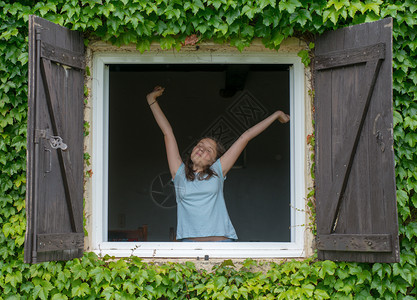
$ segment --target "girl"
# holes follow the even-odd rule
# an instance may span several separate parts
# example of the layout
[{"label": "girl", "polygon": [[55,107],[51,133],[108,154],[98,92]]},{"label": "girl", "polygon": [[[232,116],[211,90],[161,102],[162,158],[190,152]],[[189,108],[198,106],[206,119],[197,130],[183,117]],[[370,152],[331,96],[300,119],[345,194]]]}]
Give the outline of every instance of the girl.
[{"label": "girl", "polygon": [[262,121],[245,131],[226,152],[216,139],[207,137],[200,140],[194,148],[184,164],[182,160],[172,128],[157,102],[157,98],[163,94],[164,88],[157,86],[152,92],[147,95],[147,100],[156,121],[163,133],[170,172],[176,189],[177,207],[177,240],[188,241],[231,241],[236,240],[237,236],[227,212],[223,195],[223,184],[227,173],[232,167],[250,140],[260,134],[276,120],[282,123],[287,123],[290,119],[288,115],[278,110]]}]

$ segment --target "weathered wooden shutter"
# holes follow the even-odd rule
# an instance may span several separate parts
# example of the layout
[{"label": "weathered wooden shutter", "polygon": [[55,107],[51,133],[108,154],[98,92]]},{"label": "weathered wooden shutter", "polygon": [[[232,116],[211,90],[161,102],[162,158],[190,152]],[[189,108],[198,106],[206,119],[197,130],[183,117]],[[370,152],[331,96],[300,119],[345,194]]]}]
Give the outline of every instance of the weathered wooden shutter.
[{"label": "weathered wooden shutter", "polygon": [[317,38],[314,63],[315,77],[316,164],[317,246],[319,259],[342,261],[375,262],[392,262],[399,261],[399,251],[393,145],[392,74],[392,18],[345,28],[324,34]]},{"label": "weathered wooden shutter", "polygon": [[24,258],[25,262],[32,263],[54,260],[67,260],[82,256],[83,250],[83,122],[84,52],[83,38],[80,33],[72,31],[35,16],[29,16],[29,92],[27,162],[27,194],[26,198],[27,226]]}]

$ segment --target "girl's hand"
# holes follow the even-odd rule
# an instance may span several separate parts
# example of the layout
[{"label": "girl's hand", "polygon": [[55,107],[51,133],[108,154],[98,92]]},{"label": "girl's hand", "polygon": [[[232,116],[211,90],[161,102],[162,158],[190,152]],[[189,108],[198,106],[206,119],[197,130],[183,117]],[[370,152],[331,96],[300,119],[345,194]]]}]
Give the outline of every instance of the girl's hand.
[{"label": "girl's hand", "polygon": [[156,86],[151,93],[148,94],[147,97],[148,102],[154,100],[158,97],[162,95],[165,89],[166,88],[164,88],[160,86]]},{"label": "girl's hand", "polygon": [[281,111],[277,111],[278,117],[279,118],[277,118],[280,123],[285,123],[289,122],[290,118],[290,116]]}]

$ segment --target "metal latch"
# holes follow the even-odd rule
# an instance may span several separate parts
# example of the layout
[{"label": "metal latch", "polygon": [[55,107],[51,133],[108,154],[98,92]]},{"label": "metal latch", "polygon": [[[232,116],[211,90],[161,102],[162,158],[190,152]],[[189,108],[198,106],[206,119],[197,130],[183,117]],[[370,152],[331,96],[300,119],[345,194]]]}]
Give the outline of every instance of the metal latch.
[{"label": "metal latch", "polygon": [[63,142],[63,139],[59,136],[55,136],[51,135],[45,130],[35,130],[35,143],[39,143],[39,138],[44,138],[48,140],[50,144],[53,149],[58,149],[65,150],[69,147]]}]

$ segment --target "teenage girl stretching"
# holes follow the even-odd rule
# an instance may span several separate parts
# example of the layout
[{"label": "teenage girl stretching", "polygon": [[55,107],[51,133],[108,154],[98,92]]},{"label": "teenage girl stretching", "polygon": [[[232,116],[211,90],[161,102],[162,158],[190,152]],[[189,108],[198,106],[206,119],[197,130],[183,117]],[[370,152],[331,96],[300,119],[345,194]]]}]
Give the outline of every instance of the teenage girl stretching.
[{"label": "teenage girl stretching", "polygon": [[157,102],[157,98],[163,94],[164,88],[157,86],[152,92],[147,95],[147,100],[156,121],[163,133],[170,172],[175,186],[177,206],[177,240],[202,242],[207,241],[233,241],[237,239],[237,235],[228,215],[223,194],[223,186],[226,175],[232,167],[250,140],[260,134],[276,120],[282,123],[287,123],[291,117],[281,111],[277,111],[262,121],[245,131],[232,145],[226,152],[220,143],[212,138],[202,138],[193,149],[189,157],[183,163],[172,128]]}]

